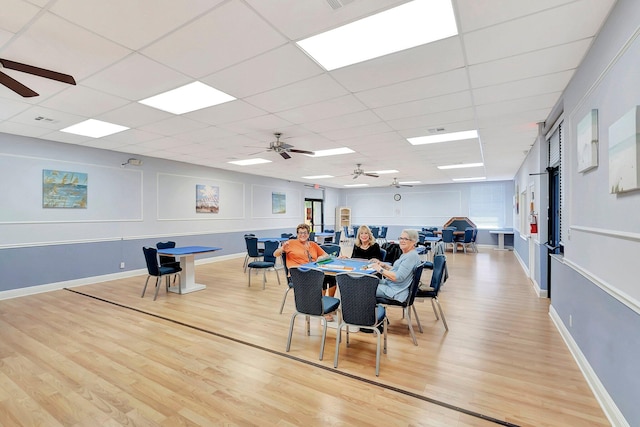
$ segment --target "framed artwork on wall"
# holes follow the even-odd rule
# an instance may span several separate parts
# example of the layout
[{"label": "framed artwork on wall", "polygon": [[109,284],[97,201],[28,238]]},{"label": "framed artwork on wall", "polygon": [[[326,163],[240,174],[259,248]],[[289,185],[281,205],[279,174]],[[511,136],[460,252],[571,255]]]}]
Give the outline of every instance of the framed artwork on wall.
[{"label": "framed artwork on wall", "polygon": [[640,121],[640,106],[635,106],[609,127],[609,187],[612,194],[636,190],[640,188],[640,172],[638,168],[640,149],[639,125]]},{"label": "framed artwork on wall", "polygon": [[577,150],[578,172],[585,172],[598,166],[598,109],[593,109],[584,116],[577,126]]},{"label": "framed artwork on wall", "polygon": [[286,214],[286,194],[281,192],[272,192],[272,214]]},{"label": "framed artwork on wall", "polygon": [[196,213],[219,213],[219,187],[215,186],[196,184]]},{"label": "framed artwork on wall", "polygon": [[43,208],[72,208],[87,209],[88,176],[87,173],[52,170],[43,170],[43,185],[42,190],[43,204]]}]

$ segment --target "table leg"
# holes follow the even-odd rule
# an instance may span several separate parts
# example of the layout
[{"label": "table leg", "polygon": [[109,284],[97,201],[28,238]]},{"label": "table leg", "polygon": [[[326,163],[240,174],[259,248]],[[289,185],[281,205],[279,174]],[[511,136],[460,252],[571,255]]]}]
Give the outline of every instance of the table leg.
[{"label": "table leg", "polygon": [[195,254],[188,254],[180,257],[180,262],[182,270],[181,275],[181,289],[179,289],[177,285],[169,287],[169,292],[180,293],[187,293],[205,289],[206,285],[195,283]]}]

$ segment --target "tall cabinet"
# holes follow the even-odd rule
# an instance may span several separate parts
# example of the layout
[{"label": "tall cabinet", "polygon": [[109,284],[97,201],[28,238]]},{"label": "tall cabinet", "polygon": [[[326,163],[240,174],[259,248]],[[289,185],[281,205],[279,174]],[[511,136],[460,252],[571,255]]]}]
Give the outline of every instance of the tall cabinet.
[{"label": "tall cabinet", "polygon": [[336,224],[335,231],[342,230],[344,226],[351,227],[351,209],[348,207],[337,207],[335,216]]}]

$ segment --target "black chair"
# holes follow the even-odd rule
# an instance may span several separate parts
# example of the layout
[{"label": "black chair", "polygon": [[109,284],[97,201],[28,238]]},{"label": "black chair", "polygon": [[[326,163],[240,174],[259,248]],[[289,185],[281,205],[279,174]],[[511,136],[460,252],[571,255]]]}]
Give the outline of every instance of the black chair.
[{"label": "black chair", "polygon": [[290,239],[294,237],[295,236],[291,233],[281,233],[281,237],[284,238]]},{"label": "black chair", "polygon": [[332,243],[328,244],[323,244],[319,246],[328,254],[337,257],[340,255],[341,248],[339,244],[335,244]]},{"label": "black chair", "polygon": [[[180,262],[176,261],[175,257],[167,255],[159,255],[159,261],[161,266],[168,267],[174,267],[181,268]],[[160,250],[165,249],[175,248],[177,244],[173,241],[168,241],[166,242],[160,242],[156,243],[156,248]],[[169,284],[169,277],[166,278]],[[174,284],[176,279],[174,278]]]},{"label": "black chair", "polygon": [[387,237],[388,227],[386,226],[381,226],[378,238],[377,240],[379,244],[382,244],[387,242]]},{"label": "black chair", "polygon": [[282,262],[286,277],[287,283],[287,288],[285,291],[282,301],[279,313],[282,314],[288,293],[292,288],[293,290],[293,285],[291,281],[291,278],[289,274],[289,270],[286,263],[286,254],[283,252],[281,256],[282,258]]},{"label": "black chair", "polygon": [[355,238],[355,234],[349,232],[349,227],[347,226],[343,226],[343,230],[345,239],[350,242]]},{"label": "black chair", "polygon": [[478,252],[478,248],[477,250],[476,242],[478,231],[477,227],[476,229],[475,227],[473,230],[473,233],[471,245],[473,249],[477,254]]},{"label": "black chair", "polygon": [[403,303],[395,300],[384,298],[377,298],[378,302],[386,306],[399,306],[403,308],[403,317],[407,319],[408,326],[414,345],[418,345],[416,337],[413,329],[411,315],[411,309],[413,309],[419,331],[423,332],[417,312],[414,305],[415,298],[418,290],[422,273],[425,264],[420,264],[414,269],[413,279],[409,289],[409,294],[407,298]]},{"label": "black chair", "polygon": [[[167,267],[159,265],[158,260],[157,249],[150,247],[143,247],[143,251],[148,271],[148,275],[140,298],[144,297],[148,282],[151,277],[156,277],[156,287],[153,300],[155,301],[157,297],[162,277],[166,277],[168,278],[172,275],[178,275],[179,284],[178,289],[181,294],[181,286],[180,277],[181,267]],[[166,288],[168,289],[169,282],[167,279]]]},{"label": "black chair", "polygon": [[254,261],[247,264],[248,270],[248,285],[250,288],[251,282],[251,275],[253,269],[263,269],[263,289],[265,289],[266,283],[266,271],[270,269],[274,270],[277,276],[278,282],[280,285],[280,280],[278,271],[275,267],[276,258],[274,255],[275,250],[277,250],[279,246],[279,242],[274,240],[266,240],[265,243],[265,247],[263,255],[263,259],[258,261]]},{"label": "black chair", "polygon": [[310,336],[310,326],[309,317],[315,317],[320,318],[323,329],[319,360],[323,359],[327,328],[327,321],[324,316],[336,312],[340,304],[340,300],[336,298],[322,295],[323,290],[324,274],[321,270],[313,269],[308,269],[304,270],[297,268],[291,268],[290,271],[292,283],[294,291],[296,310],[291,318],[286,349],[289,353],[291,343],[295,320],[298,315],[304,315],[306,318],[306,333]]},{"label": "black chair", "polygon": [[463,239],[456,244],[458,244],[462,245],[465,255],[467,252],[467,247],[469,247],[472,251],[473,249],[472,245],[473,243],[473,239],[474,229],[470,227],[465,229],[465,233]]},{"label": "black chair", "polygon": [[445,280],[446,262],[446,257],[443,255],[435,255],[433,263],[425,263],[425,267],[433,269],[430,285],[428,288],[420,288],[417,293],[416,298],[420,299],[423,298],[431,298],[432,307],[437,320],[439,320],[438,312],[436,310],[436,304],[442,318],[445,329],[447,332],[449,330],[443,310],[438,299],[438,294],[441,287]]},{"label": "black chair", "polygon": [[445,245],[445,251],[448,245],[452,245],[452,250],[455,254],[457,244],[454,239],[454,229],[446,228],[445,227],[442,231],[442,240]]},{"label": "black chair", "polygon": [[[324,237],[323,243],[326,244],[333,243],[334,241],[334,236],[330,236],[328,237]],[[327,233],[335,233],[333,229],[325,229],[324,232]],[[340,241],[336,242],[339,243],[339,242]]]},{"label": "black chair", "polygon": [[338,230],[339,231],[335,231],[334,238],[334,243],[339,244],[341,243],[341,239],[342,231]]},{"label": "black chair", "polygon": [[247,250],[247,254],[246,254],[243,266],[244,272],[246,272],[247,266],[250,259],[259,260],[263,257],[264,250],[258,250],[258,239],[253,234],[249,234],[244,236],[245,241]]},{"label": "black chair", "polygon": [[386,258],[387,251],[386,250],[381,248],[380,250],[381,256],[380,262],[381,261],[383,261],[384,262]]},{"label": "black chair", "polygon": [[341,299],[341,318],[336,337],[336,347],[334,361],[334,367],[338,367],[339,350],[342,328],[346,326],[346,346],[349,347],[349,326],[370,330],[374,332],[377,338],[376,361],[376,376],[379,376],[381,337],[379,327],[382,326],[382,334],[384,338],[384,353],[387,354],[387,320],[385,307],[377,303],[376,296],[376,291],[379,280],[377,276],[349,273],[340,273],[336,277]]}]

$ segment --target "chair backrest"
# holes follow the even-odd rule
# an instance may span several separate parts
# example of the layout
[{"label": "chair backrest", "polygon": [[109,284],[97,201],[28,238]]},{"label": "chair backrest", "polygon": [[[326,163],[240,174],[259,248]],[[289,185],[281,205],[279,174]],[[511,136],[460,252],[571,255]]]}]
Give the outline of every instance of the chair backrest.
[{"label": "chair backrest", "polygon": [[279,246],[279,242],[274,240],[268,240],[264,242],[264,246],[263,261],[268,262],[274,263],[274,265],[276,261],[276,257],[274,255],[275,250],[277,250]]},{"label": "chair backrest", "polygon": [[157,254],[157,249],[150,247],[143,247],[143,250],[148,271],[148,274],[152,276],[160,276],[160,271],[158,263]]},{"label": "chair backrest", "polygon": [[444,228],[442,231],[442,238],[445,243],[452,243],[454,240],[454,230],[449,228]]},{"label": "chair backrest", "polygon": [[325,229],[324,232],[327,233],[333,233],[336,232],[332,229]]},{"label": "chair backrest", "polygon": [[434,256],[437,255],[443,255],[445,252],[445,247],[444,242],[440,241],[435,244],[433,251]]},{"label": "chair backrest", "polygon": [[[159,249],[164,249],[175,248],[177,244],[173,241],[168,241],[166,242],[160,242],[156,243],[156,248]],[[160,255],[159,258],[161,266],[163,264],[171,263],[175,262],[175,257],[171,256],[164,255]]]},{"label": "chair backrest", "polygon": [[418,232],[418,243],[423,244],[426,236],[427,235],[426,232],[420,231],[422,232]]},{"label": "chair backrest", "polygon": [[398,243],[389,242],[382,244],[382,248],[386,250],[385,261],[392,264],[402,255],[402,251]]},{"label": "chair backrest", "polygon": [[339,244],[323,244],[319,246],[326,252],[326,253],[330,255],[339,256],[341,248]]},{"label": "chair backrest", "polygon": [[377,239],[380,237],[379,234],[380,228],[376,226],[371,226],[370,229],[374,238]]},{"label": "chair backrest", "polygon": [[323,314],[322,294],[323,292],[324,274],[321,270],[315,269],[299,269],[298,267],[289,269],[294,292],[296,311],[300,313],[319,316]]},{"label": "chair backrest", "polygon": [[293,237],[293,234],[291,233],[281,233],[281,237],[284,238],[289,238]]},{"label": "chair backrest", "polygon": [[472,242],[476,242],[477,234],[478,234],[478,230],[479,229],[475,228],[473,230]]},{"label": "chair backrest", "polygon": [[465,231],[463,243],[471,243],[473,238],[474,230],[473,228],[466,228]]},{"label": "chair backrest", "polygon": [[379,280],[376,276],[363,274],[347,273],[340,273],[335,276],[340,293],[340,297],[342,310],[342,319],[349,324],[368,326],[376,324],[376,291]]},{"label": "chair backrest", "polygon": [[413,279],[410,287],[409,292],[408,298],[406,302],[406,306],[411,306],[414,302],[416,295],[418,291],[422,273],[424,268],[424,263],[420,263],[415,269],[413,275]]},{"label": "chair backrest", "polygon": [[334,242],[338,244],[340,243],[341,239],[341,237],[342,231],[339,230],[335,232],[334,238]]},{"label": "chair backrest", "polygon": [[379,237],[383,239],[386,239],[387,235],[388,227],[386,226],[382,226],[379,235]]},{"label": "chair backrest", "polygon": [[433,288],[434,292],[436,296],[443,282],[445,270],[446,262],[446,255],[435,255],[433,263],[433,271],[431,279],[430,287]]},{"label": "chair backrest", "polygon": [[251,257],[260,257],[261,255],[259,251],[258,250],[258,241],[257,237],[253,236],[245,235],[245,239],[247,250],[248,255]]},{"label": "chair backrest", "polygon": [[311,241],[315,241],[315,234],[317,234],[313,231],[309,233],[309,237],[308,240]]},{"label": "chair backrest", "polygon": [[291,281],[289,269],[288,269],[286,261],[286,253],[284,252],[282,252],[281,256],[282,262],[288,282],[290,282]]},{"label": "chair backrest", "polygon": [[386,258],[387,251],[386,250],[381,248],[380,251],[381,257],[380,261],[383,261],[384,262]]}]

